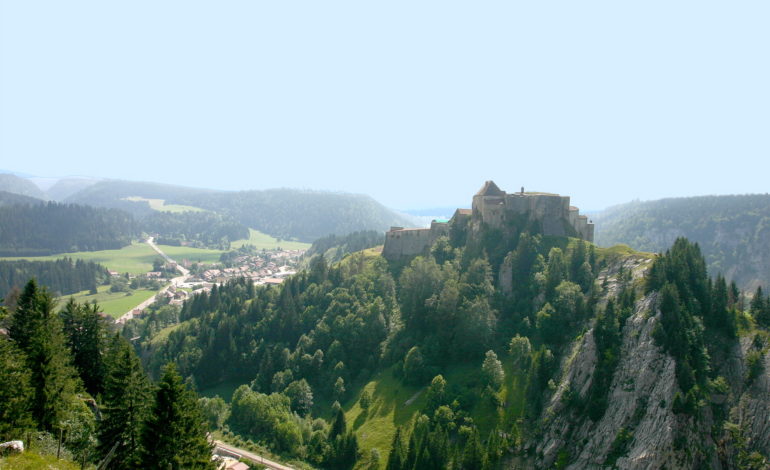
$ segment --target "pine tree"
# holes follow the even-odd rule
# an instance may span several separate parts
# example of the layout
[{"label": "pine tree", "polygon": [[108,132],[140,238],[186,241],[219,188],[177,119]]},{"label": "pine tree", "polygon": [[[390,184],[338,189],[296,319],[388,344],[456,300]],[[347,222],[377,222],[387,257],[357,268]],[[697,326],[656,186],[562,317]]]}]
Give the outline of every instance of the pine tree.
[{"label": "pine tree", "polygon": [[35,420],[42,429],[50,431],[58,429],[65,418],[66,409],[79,386],[75,371],[71,365],[71,357],[65,341],[60,320],[54,312],[55,303],[50,293],[45,288],[39,289],[34,279],[27,283],[12,317],[9,334],[26,356],[27,364],[31,374],[31,384],[34,390],[32,413]]},{"label": "pine tree", "polygon": [[0,405],[0,441],[4,441],[19,437],[18,432],[22,430],[32,428],[33,424],[31,409],[33,391],[30,385],[30,373],[27,367],[26,359],[22,352],[10,341],[0,337]]},{"label": "pine tree", "polygon": [[340,409],[338,409],[336,414],[335,419],[329,432],[329,440],[333,441],[337,436],[346,434],[346,421],[344,411],[341,407]]},{"label": "pine tree", "polygon": [[413,430],[410,436],[405,460],[404,464],[402,468],[409,470],[414,469],[418,459],[418,453],[420,450],[420,445],[417,438],[415,430]]},{"label": "pine tree", "polygon": [[402,428],[398,427],[394,436],[388,459],[386,470],[404,470],[405,450],[402,435]]},{"label": "pine tree", "polygon": [[87,391],[94,397],[103,391],[105,370],[103,358],[105,346],[105,328],[96,304],[79,304],[71,297],[60,313],[68,343],[73,356],[73,362]]},{"label": "pine tree", "polygon": [[759,326],[770,327],[770,300],[764,297],[763,292],[761,287],[758,287],[750,303],[751,314]]},{"label": "pine tree", "polygon": [[141,437],[140,468],[153,470],[204,469],[214,469],[215,465],[211,461],[211,444],[207,441],[206,434],[205,420],[198,406],[195,394],[185,386],[173,363],[169,363],[165,368],[155,394],[155,401],[144,427]]},{"label": "pine tree", "polygon": [[118,444],[110,463],[110,468],[121,469],[131,468],[138,458],[138,455],[142,426],[148,410],[148,401],[150,394],[149,383],[138,358],[129,344],[117,333],[113,338],[108,351],[107,364],[107,373],[105,378],[102,411],[103,416],[98,428],[99,442],[98,450],[102,458],[108,454],[114,445]]},{"label": "pine tree", "polygon": [[466,443],[462,461],[462,466],[463,470],[483,470],[485,466],[485,453],[479,438],[478,431],[474,428],[471,435]]}]

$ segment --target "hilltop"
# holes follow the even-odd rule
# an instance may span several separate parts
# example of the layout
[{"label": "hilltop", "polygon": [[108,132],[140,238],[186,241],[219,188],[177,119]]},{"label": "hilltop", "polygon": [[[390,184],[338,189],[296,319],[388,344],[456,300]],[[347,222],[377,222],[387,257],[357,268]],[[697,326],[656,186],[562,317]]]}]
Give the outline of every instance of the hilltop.
[{"label": "hilltop", "polygon": [[[763,297],[746,306],[735,284],[707,277],[706,263],[698,247],[681,237],[661,257],[623,247],[601,248],[578,238],[542,234],[543,220],[527,211],[496,226],[481,219],[466,233],[448,228],[415,253],[389,257],[370,249],[352,254],[329,266],[320,249],[308,268],[277,287],[256,288],[234,281],[183,305],[179,324],[158,323],[159,317],[127,326],[130,335],[140,336],[148,367],[155,375],[164,361],[177,360],[202,389],[229,390],[229,431],[259,442],[288,458],[300,458],[323,468],[337,468],[324,458],[336,453],[334,429],[349,429],[360,451],[357,469],[370,465],[393,468],[478,468],[486,461],[493,468],[735,468],[751,468],[748,462],[768,462],[770,425],[764,418],[770,410],[768,372],[770,300]],[[285,398],[286,407],[264,424],[258,416]],[[296,425],[295,439],[286,440],[275,434]],[[303,437],[301,430],[313,422],[314,432]],[[293,410],[303,419],[293,421],[288,416]]]}]

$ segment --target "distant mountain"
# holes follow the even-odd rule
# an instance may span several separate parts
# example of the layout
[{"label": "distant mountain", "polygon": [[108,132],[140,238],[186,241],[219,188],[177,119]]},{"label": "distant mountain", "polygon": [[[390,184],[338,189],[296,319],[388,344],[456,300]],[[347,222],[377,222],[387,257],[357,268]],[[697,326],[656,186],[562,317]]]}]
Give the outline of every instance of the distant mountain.
[{"label": "distant mountain", "polygon": [[596,227],[596,242],[601,246],[624,244],[641,251],[660,252],[671,246],[677,237],[683,236],[700,245],[708,264],[709,271],[714,275],[721,273],[744,288],[752,290],[758,285],[770,288],[770,194],[758,195],[712,196],[661,199],[656,201],[636,202],[616,206],[594,216]]},{"label": "distant mountain", "polygon": [[75,177],[71,178],[64,178],[60,179],[55,183],[46,191],[49,197],[54,200],[61,201],[68,197],[89,187],[99,182],[99,179],[91,178],[80,178]]},{"label": "distant mountain", "polygon": [[285,189],[227,192],[152,183],[121,181],[102,181],[82,190],[66,198],[67,202],[123,209],[141,217],[153,212],[145,201],[128,201],[124,198],[135,196],[165,200],[169,204],[179,204],[198,207],[230,216],[245,225],[279,238],[309,241],[331,234],[341,235],[362,230],[386,231],[391,225],[414,226],[414,221],[385,207],[370,197],[362,195],[316,191]]},{"label": "distant mountain", "polygon": [[0,190],[0,206],[23,204],[31,205],[44,203],[44,201],[40,199],[23,195]]},{"label": "distant mountain", "polygon": [[11,193],[23,195],[39,199],[48,199],[45,193],[31,181],[9,173],[0,174],[0,190]]},{"label": "distant mountain", "polygon": [[153,210],[146,201],[130,201],[125,199],[134,196],[150,199],[162,199],[169,203],[178,203],[194,195],[203,196],[214,193],[214,191],[202,189],[184,187],[157,183],[116,180],[104,180],[89,186],[64,198],[64,202],[91,205],[95,206],[121,209],[140,216],[151,214]]},{"label": "distant mountain", "polygon": [[246,225],[276,237],[310,242],[318,238],[331,234],[342,235],[357,231],[372,230],[385,231],[392,225],[405,226],[414,225],[413,221],[387,208],[370,197],[365,195],[289,189],[271,189],[273,190],[231,192],[192,196],[181,203],[229,214]]}]

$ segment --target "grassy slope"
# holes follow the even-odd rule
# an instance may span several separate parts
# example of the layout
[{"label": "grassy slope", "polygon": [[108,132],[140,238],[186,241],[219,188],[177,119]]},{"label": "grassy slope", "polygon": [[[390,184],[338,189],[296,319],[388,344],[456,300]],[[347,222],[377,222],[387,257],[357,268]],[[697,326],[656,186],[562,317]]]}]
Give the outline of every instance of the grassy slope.
[{"label": "grassy slope", "polygon": [[101,308],[104,313],[116,318],[127,312],[134,307],[140,304],[154,295],[156,291],[145,289],[140,289],[131,291],[131,296],[124,292],[113,293],[109,291],[110,286],[99,286],[97,295],[89,295],[89,291],[85,291],[69,296],[64,296],[59,302],[62,307],[69,297],[74,297],[76,301],[81,303],[88,302],[96,302]]},{"label": "grassy slope", "polygon": [[159,255],[146,244],[136,242],[119,250],[109,250],[68,253],[37,257],[3,258],[9,260],[21,259],[50,261],[66,257],[74,259],[82,259],[88,261],[93,261],[101,264],[112,270],[119,272],[127,272],[133,274],[141,274],[152,270],[152,263]]},{"label": "grassy slope", "polygon": [[41,469],[54,470],[78,470],[80,466],[72,462],[64,460],[58,460],[53,456],[43,456],[32,451],[28,451],[18,455],[0,458],[0,470],[37,470]]},{"label": "grassy slope", "polygon": [[165,199],[155,199],[136,196],[123,198],[123,199],[136,202],[144,201],[148,202],[150,208],[157,211],[177,213],[186,212],[203,212],[204,209],[192,206],[173,204],[165,204]]},{"label": "grassy slope", "polygon": [[251,228],[249,229],[250,235],[249,239],[240,240],[232,242],[231,246],[234,250],[246,244],[254,245],[258,249],[271,249],[280,248],[292,250],[301,249],[308,249],[312,244],[293,241],[280,240]]},{"label": "grassy slope", "polygon": [[[393,366],[375,375],[373,379],[362,388],[355,391],[352,396],[344,405],[348,427],[356,432],[363,455],[368,456],[371,448],[377,448],[383,457],[381,469],[385,466],[393,437],[398,426],[402,426],[406,428],[415,415],[425,406],[425,388],[406,386],[393,376]],[[358,400],[364,388],[372,394],[372,403],[366,412],[360,408]],[[422,393],[409,405],[404,404],[418,392]]]}]

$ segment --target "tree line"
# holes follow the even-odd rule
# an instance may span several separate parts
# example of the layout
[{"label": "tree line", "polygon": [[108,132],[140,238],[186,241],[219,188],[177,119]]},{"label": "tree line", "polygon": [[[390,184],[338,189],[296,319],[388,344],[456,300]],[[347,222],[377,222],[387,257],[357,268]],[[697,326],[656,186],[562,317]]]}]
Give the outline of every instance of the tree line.
[{"label": "tree line", "polygon": [[41,256],[59,253],[119,249],[129,244],[139,234],[137,225],[130,215],[122,211],[69,204],[49,202],[44,204],[0,206],[0,256]]},{"label": "tree line", "polygon": [[48,286],[50,290],[60,296],[72,294],[86,290],[96,294],[97,286],[106,282],[109,278],[109,273],[105,267],[97,263],[81,260],[74,260],[65,257],[54,261],[0,260],[0,297],[7,297],[13,289],[20,289],[32,278],[36,279],[43,285]]}]

